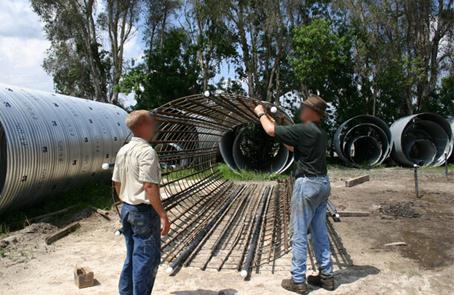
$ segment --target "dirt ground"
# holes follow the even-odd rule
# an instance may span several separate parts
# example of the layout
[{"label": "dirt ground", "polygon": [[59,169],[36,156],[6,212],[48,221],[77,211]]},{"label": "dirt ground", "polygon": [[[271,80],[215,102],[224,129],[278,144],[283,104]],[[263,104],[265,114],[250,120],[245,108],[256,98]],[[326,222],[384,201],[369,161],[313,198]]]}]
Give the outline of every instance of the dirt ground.
[{"label": "dirt ground", "polygon": [[[383,168],[369,171],[348,169],[332,169],[330,173],[332,184],[332,200],[339,211],[359,211],[370,212],[369,217],[344,217],[341,222],[333,223],[334,229],[341,240],[347,254],[353,262],[353,266],[343,264],[335,258],[337,288],[333,293],[315,288],[310,294],[454,294],[454,176],[444,177],[441,169],[425,169],[420,171],[421,198],[415,198],[413,173],[411,169]],[[50,246],[45,245],[44,236],[55,229],[52,225],[35,224],[19,232],[9,234],[2,246],[4,258],[0,256],[0,294],[117,294],[117,282],[125,253],[123,238],[113,235],[117,225],[116,219],[108,221],[95,214],[82,220],[80,229]],[[288,253],[275,263],[281,267],[273,274],[264,267],[259,273],[253,273],[250,281],[243,281],[238,272],[227,270],[218,271],[212,270],[203,271],[192,267],[184,268],[174,276],[170,277],[165,273],[166,265],[160,267],[153,294],[201,295],[234,294],[292,294],[280,288],[280,281],[289,276],[287,267],[291,257]],[[91,267],[98,282],[97,286],[79,290],[74,286],[73,271],[76,264]],[[345,188],[344,179],[367,173],[372,177],[370,181],[351,188]],[[404,242],[402,246],[384,246],[395,242]]]}]

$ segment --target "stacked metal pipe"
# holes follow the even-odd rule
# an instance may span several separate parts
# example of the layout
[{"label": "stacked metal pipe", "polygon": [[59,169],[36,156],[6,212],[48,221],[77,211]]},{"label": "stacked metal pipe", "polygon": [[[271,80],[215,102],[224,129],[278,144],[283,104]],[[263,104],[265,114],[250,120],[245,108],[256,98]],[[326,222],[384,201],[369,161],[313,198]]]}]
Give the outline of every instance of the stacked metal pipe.
[{"label": "stacked metal pipe", "polygon": [[18,207],[32,204],[39,200],[70,188],[79,186],[85,181],[92,180],[107,173],[100,168],[103,162],[113,162],[117,152],[124,143],[129,133],[124,123],[126,114],[124,110],[113,105],[62,95],[0,85],[0,211],[13,207]]},{"label": "stacked metal pipe", "polygon": [[392,146],[391,133],[386,123],[380,119],[376,117],[365,115],[361,115],[352,118],[346,121],[336,130],[333,141],[335,149],[340,159],[349,165],[356,166],[368,166],[370,167],[379,165],[388,157],[391,152]]},{"label": "stacked metal pipe", "polygon": [[453,146],[450,158],[449,159],[450,162],[454,162],[454,116],[449,116],[448,118],[448,122],[449,122],[451,127],[451,131],[453,135]]},{"label": "stacked metal pipe", "polygon": [[448,121],[439,115],[432,113],[420,113],[401,118],[393,123],[390,128],[393,140],[393,151],[392,153],[393,159],[402,164],[408,166],[418,165],[419,166],[441,166],[451,154],[453,149],[453,132]]}]

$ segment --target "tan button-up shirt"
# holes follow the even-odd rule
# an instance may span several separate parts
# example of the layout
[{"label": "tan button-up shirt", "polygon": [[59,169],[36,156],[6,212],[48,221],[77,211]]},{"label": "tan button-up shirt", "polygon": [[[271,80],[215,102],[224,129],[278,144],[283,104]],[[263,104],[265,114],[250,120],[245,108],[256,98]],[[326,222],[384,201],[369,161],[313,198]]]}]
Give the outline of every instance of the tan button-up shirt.
[{"label": "tan button-up shirt", "polygon": [[144,139],[137,137],[132,137],[130,142],[122,147],[117,154],[113,174],[112,180],[121,183],[121,190],[119,196],[120,200],[132,205],[143,204],[150,204],[143,187],[144,182],[159,184],[161,179],[161,175],[158,155],[151,145]]}]

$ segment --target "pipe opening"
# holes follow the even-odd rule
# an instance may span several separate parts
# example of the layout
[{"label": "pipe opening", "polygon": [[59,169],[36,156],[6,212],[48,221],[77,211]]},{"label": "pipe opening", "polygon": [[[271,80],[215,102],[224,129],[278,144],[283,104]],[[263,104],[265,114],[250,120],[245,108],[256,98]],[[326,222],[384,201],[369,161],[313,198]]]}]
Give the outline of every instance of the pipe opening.
[{"label": "pipe opening", "polygon": [[340,159],[347,164],[358,167],[365,166],[371,167],[381,164],[390,155],[392,144],[390,131],[386,123],[379,118],[366,115],[361,115],[352,118],[342,123],[336,131],[333,139],[334,143],[334,147]]},{"label": "pipe opening", "polygon": [[433,142],[427,139],[418,139],[408,144],[409,147],[406,153],[410,161],[421,166],[429,164],[433,162],[437,154],[437,149]]},{"label": "pipe opening", "polygon": [[401,118],[392,124],[391,128],[393,135],[394,148],[393,151],[393,158],[402,164],[410,166],[416,164],[422,166],[439,166],[443,164],[452,151],[452,131],[448,121],[439,115],[431,113],[422,113]]},{"label": "pipe opening", "polygon": [[249,123],[238,126],[233,130],[226,133],[222,138],[219,144],[222,158],[229,167],[234,170],[250,170],[260,172],[265,172],[278,173],[284,170],[289,159],[289,153],[287,149],[273,138],[267,135],[261,127],[256,123]]},{"label": "pipe opening", "polygon": [[383,147],[375,138],[367,136],[362,136],[354,138],[349,146],[349,157],[351,161],[358,165],[362,166],[366,166],[375,165],[380,159],[382,155],[382,151]]},{"label": "pipe opening", "polygon": [[192,159],[191,154],[187,151],[196,151],[199,146],[199,140],[197,131],[195,127],[191,125],[176,124],[168,126],[166,125],[160,127],[162,128],[158,133],[154,141],[159,143],[155,147],[155,149],[159,154],[163,161],[161,161],[161,166],[166,169],[174,169],[186,167],[191,163]]},{"label": "pipe opening", "polygon": [[5,183],[7,167],[7,153],[6,134],[2,124],[0,122],[0,197],[1,199],[1,194],[3,190]]}]

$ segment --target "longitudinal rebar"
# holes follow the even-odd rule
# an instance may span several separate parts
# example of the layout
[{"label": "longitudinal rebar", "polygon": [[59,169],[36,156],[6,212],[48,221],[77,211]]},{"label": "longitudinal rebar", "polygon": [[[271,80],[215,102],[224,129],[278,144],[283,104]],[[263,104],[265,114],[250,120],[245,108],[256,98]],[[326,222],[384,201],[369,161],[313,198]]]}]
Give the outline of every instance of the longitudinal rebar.
[{"label": "longitudinal rebar", "polygon": [[[169,273],[175,273],[180,267],[196,264],[202,269],[213,268],[220,270],[224,268],[235,268],[249,274],[253,266],[260,267],[262,258],[275,260],[288,251],[288,202],[289,182],[283,182],[280,194],[276,184],[260,184],[256,183],[238,184],[223,179],[218,169],[218,163],[221,156],[228,167],[234,170],[247,169],[273,173],[284,172],[293,162],[293,154],[266,135],[258,125],[258,119],[254,113],[254,108],[260,101],[243,96],[223,94],[217,95],[208,94],[190,96],[174,100],[155,110],[160,123],[157,134],[152,142],[159,155],[162,171],[161,191],[164,205],[174,225],[168,237],[163,239],[163,259],[168,265]],[[272,116],[280,124],[292,124],[292,120],[279,108]],[[274,226],[274,220],[279,220],[278,224]]]}]

